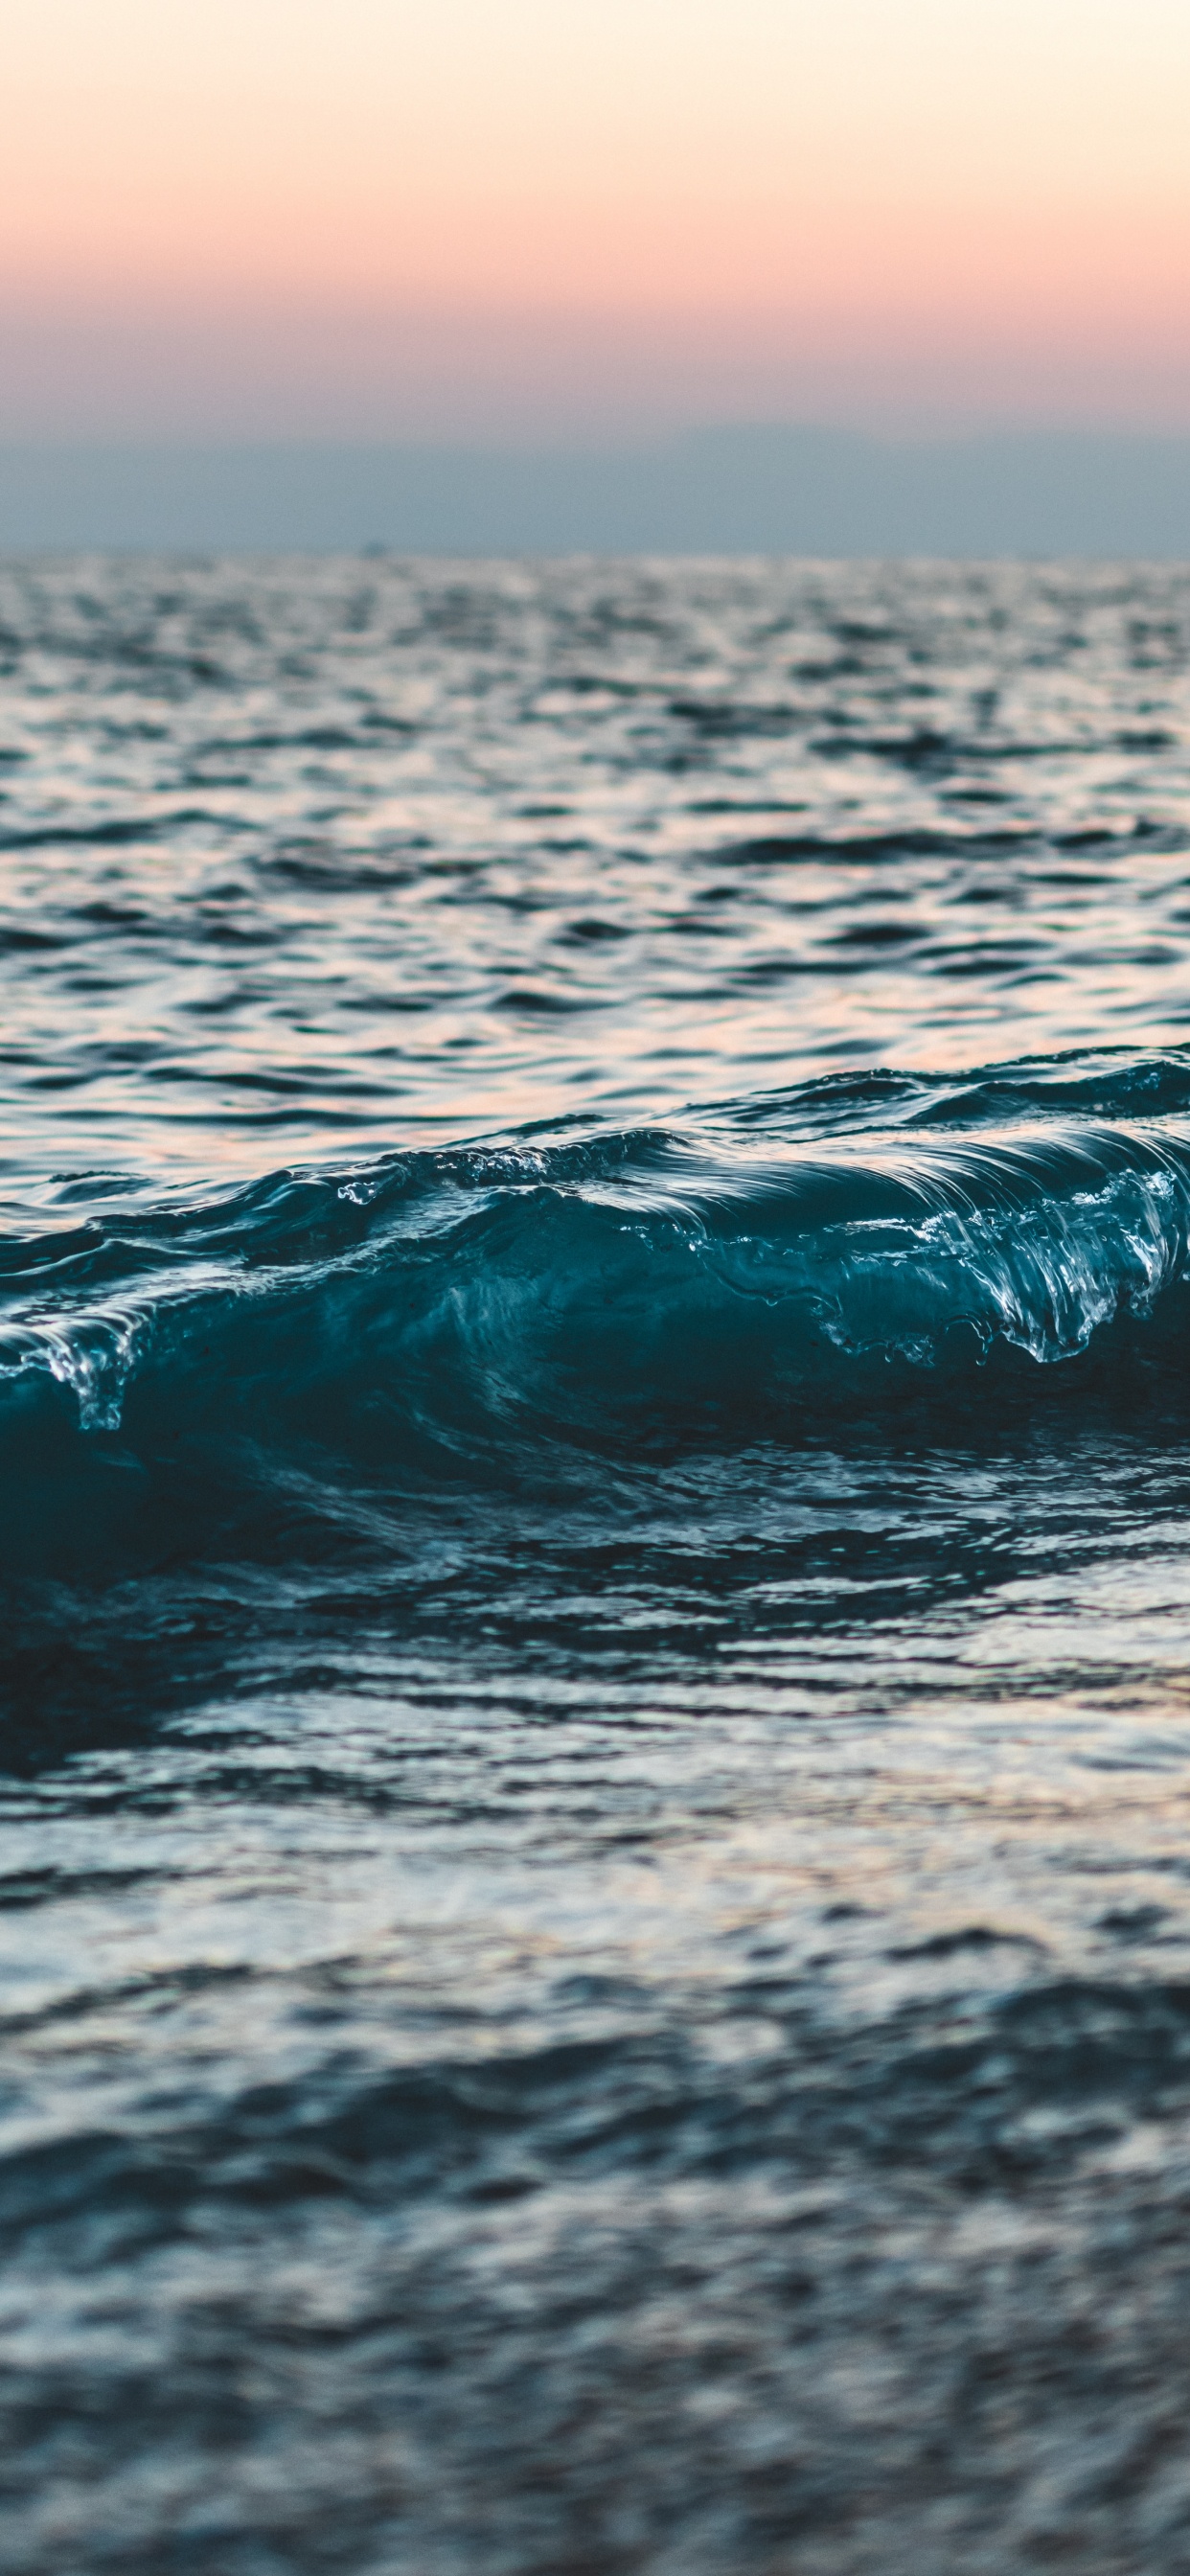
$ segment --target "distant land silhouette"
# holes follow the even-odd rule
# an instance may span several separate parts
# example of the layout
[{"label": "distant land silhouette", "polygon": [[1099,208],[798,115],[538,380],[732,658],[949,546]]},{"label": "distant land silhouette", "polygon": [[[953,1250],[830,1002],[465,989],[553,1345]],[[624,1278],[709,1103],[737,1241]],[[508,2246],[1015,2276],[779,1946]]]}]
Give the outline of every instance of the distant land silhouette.
[{"label": "distant land silhouette", "polygon": [[466,555],[598,553],[769,554],[808,556],[1140,556],[1190,559],[1190,436],[1035,430],[897,439],[818,427],[722,426],[616,447],[310,443],[178,444],[23,443],[0,446],[0,546],[5,552],[72,549],[384,550]]}]

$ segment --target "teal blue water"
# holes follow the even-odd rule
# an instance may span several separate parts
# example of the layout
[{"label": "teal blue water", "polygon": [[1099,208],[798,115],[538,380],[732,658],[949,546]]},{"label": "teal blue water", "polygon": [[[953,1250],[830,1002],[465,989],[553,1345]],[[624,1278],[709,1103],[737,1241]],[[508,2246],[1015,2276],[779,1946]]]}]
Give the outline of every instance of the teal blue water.
[{"label": "teal blue water", "polygon": [[1186,2202],[1190,2184],[1190,580],[1168,568],[94,561],[0,569],[0,1535],[5,1614],[0,1742],[0,2491],[7,2551],[24,2576],[406,2576],[933,2576],[1074,2564],[1082,2576],[1190,2568]]}]

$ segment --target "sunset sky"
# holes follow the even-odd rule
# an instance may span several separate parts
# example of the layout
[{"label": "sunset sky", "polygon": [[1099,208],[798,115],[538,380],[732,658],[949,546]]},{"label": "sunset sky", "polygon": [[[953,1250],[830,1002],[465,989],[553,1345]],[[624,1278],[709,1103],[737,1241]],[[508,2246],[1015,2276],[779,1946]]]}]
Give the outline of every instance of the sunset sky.
[{"label": "sunset sky", "polygon": [[1190,8],[1185,0],[372,0],[7,0],[0,50],[0,435],[619,436],[703,421],[767,418],[929,428],[1014,421],[1190,428]]}]

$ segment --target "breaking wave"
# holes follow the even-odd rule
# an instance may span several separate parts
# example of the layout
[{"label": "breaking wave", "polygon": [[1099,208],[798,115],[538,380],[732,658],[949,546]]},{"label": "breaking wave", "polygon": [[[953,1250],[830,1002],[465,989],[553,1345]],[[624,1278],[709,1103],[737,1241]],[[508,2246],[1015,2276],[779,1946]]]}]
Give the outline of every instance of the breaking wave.
[{"label": "breaking wave", "polygon": [[[180,1544],[168,1499],[200,1458],[205,1491],[274,1488],[287,1477],[393,1490],[535,1478],[702,1440],[796,1441],[848,1406],[913,1412],[960,1388],[994,1417],[1008,1365],[1036,1372],[1076,1361],[1113,1326],[1152,1319],[1186,1275],[1190,1239],[1190,1142],[1170,1119],[1139,1125],[1036,1114],[995,1128],[965,1096],[962,1126],[937,1124],[938,1104],[899,1102],[900,1123],[835,1137],[797,1135],[789,1103],[740,1103],[682,1128],[522,1136],[500,1146],[386,1156],[346,1171],[286,1172],[201,1204],[119,1197],[75,1223],[60,1200],[44,1230],[10,1234],[0,1266],[0,1444],[10,1453],[8,1550],[22,1557],[32,1489],[51,1507],[34,1554],[50,1543],[55,1508],[98,1527],[135,1490],[163,1545]],[[185,1545],[206,1544],[191,1514]]]}]

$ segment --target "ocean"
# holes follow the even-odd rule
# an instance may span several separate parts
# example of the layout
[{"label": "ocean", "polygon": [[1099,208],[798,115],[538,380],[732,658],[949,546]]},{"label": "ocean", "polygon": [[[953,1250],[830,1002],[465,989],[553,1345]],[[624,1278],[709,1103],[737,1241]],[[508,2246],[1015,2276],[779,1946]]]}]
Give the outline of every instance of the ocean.
[{"label": "ocean", "polygon": [[0,1736],[0,2557],[26,2576],[987,2576],[1067,2565],[1088,2576],[1190,2571],[1190,585],[1177,566],[373,559],[13,559],[0,567],[0,1429],[4,1679]]}]

